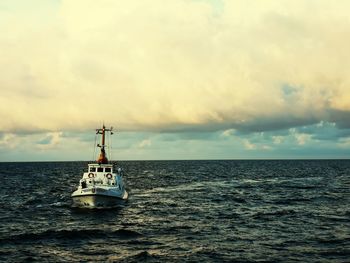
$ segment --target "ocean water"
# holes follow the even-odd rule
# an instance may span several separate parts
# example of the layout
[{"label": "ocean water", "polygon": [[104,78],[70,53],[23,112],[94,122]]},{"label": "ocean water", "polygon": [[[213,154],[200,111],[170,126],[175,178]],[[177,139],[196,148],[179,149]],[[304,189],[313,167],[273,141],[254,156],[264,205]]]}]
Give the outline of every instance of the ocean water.
[{"label": "ocean water", "polygon": [[0,262],[350,262],[350,160],[246,161],[128,161],[118,163],[127,172],[124,178],[131,198],[121,208],[105,210],[88,210],[72,208],[70,196],[87,166],[87,162],[1,163],[0,208]]}]

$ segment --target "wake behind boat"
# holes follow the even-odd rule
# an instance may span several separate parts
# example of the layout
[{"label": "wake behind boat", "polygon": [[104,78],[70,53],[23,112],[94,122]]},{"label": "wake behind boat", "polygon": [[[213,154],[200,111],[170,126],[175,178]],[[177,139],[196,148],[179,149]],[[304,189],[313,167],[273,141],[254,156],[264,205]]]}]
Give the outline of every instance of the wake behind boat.
[{"label": "wake behind boat", "polygon": [[101,149],[99,157],[95,163],[88,164],[88,171],[84,173],[82,178],[79,183],[77,190],[72,193],[73,206],[89,208],[102,208],[113,207],[127,200],[128,196],[123,180],[123,170],[120,168],[115,169],[115,167],[108,161],[105,150],[106,147],[105,142],[105,137],[106,131],[113,135],[112,128],[108,129],[103,125],[102,129],[96,129],[96,134],[101,134],[102,140],[101,145],[96,145]]}]

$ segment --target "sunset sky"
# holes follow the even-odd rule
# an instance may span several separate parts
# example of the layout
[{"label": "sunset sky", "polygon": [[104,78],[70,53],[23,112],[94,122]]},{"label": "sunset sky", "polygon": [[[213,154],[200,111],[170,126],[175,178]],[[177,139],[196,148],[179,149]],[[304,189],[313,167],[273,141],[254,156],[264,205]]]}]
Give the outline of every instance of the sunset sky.
[{"label": "sunset sky", "polygon": [[117,131],[113,138],[112,159],[126,160],[173,159],[265,159],[350,158],[350,1],[346,0],[144,0],[1,0],[0,8],[0,161],[90,160],[93,156],[95,129],[103,124],[114,126]]}]

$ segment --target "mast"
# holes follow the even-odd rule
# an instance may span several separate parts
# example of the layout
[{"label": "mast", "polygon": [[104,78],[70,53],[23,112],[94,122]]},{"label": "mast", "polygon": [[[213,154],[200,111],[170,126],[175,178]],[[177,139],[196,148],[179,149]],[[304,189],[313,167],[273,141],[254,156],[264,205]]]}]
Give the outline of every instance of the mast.
[{"label": "mast", "polygon": [[105,144],[105,133],[109,131],[112,135],[113,134],[112,129],[113,131],[113,127],[109,128],[111,129],[105,129],[107,128],[103,125],[102,129],[96,129],[96,134],[101,134],[102,136],[101,146],[100,144],[96,145],[101,148],[101,151],[98,159],[97,160],[98,163],[101,164],[108,164],[108,161],[105,150],[106,145]]}]

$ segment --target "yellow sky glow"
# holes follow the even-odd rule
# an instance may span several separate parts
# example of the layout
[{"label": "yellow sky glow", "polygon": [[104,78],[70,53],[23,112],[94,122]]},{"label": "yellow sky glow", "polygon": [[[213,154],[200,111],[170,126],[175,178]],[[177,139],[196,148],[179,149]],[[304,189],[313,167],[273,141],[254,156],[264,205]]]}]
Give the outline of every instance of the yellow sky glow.
[{"label": "yellow sky glow", "polygon": [[[1,10],[0,34],[0,131],[44,131],[79,130],[96,127],[96,122],[118,123],[124,129],[167,129],[182,125],[213,125],[229,123],[233,125],[263,118],[267,119],[282,118],[288,116],[301,119],[311,115],[318,120],[329,120],[329,110],[350,111],[350,20],[348,14],[350,2],[318,0],[300,1],[287,0],[275,1],[206,1],[164,0],[120,1],[64,0],[54,8],[50,6],[28,10]],[[292,93],[286,95],[283,91],[284,86],[292,87]]]}]

